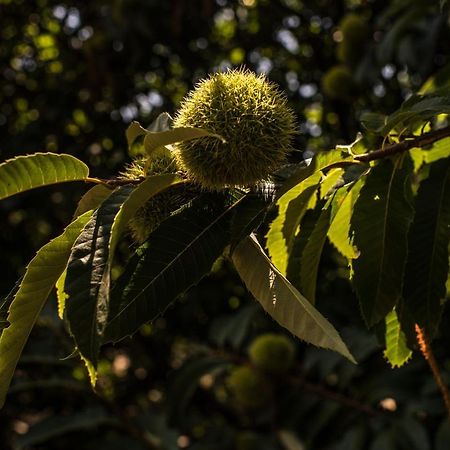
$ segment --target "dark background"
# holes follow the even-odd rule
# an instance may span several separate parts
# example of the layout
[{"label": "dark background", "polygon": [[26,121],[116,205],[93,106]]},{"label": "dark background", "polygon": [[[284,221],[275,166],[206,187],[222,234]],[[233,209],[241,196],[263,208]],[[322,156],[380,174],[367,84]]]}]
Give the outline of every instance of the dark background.
[{"label": "dark background", "polygon": [[[441,13],[438,1],[278,0],[129,0],[56,2],[48,0],[0,0],[0,160],[38,151],[62,152],[75,155],[90,165],[92,176],[110,178],[129,161],[125,138],[126,125],[134,119],[146,126],[163,110],[173,114],[184,95],[201,78],[213,71],[244,65],[257,72],[264,72],[284,90],[298,118],[299,133],[291,159],[299,161],[312,152],[352,142],[361,128],[358,117],[365,111],[389,113],[450,60],[450,38],[446,8]],[[218,261],[212,273],[155,323],[144,327],[134,339],[103,350],[97,394],[92,393],[82,363],[75,358],[61,359],[70,355],[73,347],[61,323],[55,317],[54,297],[40,319],[20,363],[6,406],[0,413],[0,448],[46,449],[179,449],[358,449],[450,449],[450,435],[441,398],[419,353],[403,369],[391,369],[383,358],[381,345],[361,324],[357,303],[347,281],[348,271],[338,254],[329,246],[322,261],[319,288],[319,307],[341,332],[360,363],[355,367],[335,354],[307,346],[296,340],[297,363],[283,379],[270,379],[271,402],[256,411],[246,411],[229,394],[225,380],[230,366],[247,364],[246,348],[255,337],[269,331],[284,333],[252,300],[225,261]],[[74,183],[21,194],[0,203],[0,296],[8,293],[38,248],[63,230],[87,186]],[[353,75],[351,95],[343,98],[323,91],[322,78],[338,62],[337,49],[342,38],[337,24],[351,12],[366,20],[368,34],[356,45],[347,67]],[[445,374],[450,362],[445,328],[433,345]],[[121,252],[124,259],[131,243],[125,241]],[[250,438],[243,448],[243,435]]]}]

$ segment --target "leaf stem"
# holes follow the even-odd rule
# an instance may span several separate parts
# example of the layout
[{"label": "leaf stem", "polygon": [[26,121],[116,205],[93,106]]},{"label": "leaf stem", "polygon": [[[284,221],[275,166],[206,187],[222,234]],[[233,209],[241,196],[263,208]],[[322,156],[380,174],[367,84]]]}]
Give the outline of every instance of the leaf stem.
[{"label": "leaf stem", "polygon": [[416,324],[415,328],[417,340],[421,352],[428,364],[432,372],[434,378],[441,392],[445,405],[447,412],[448,418],[450,421],[450,395],[449,390],[447,385],[443,379],[441,372],[438,366],[430,345],[428,338],[423,329]]},{"label": "leaf stem", "polygon": [[450,126],[437,130],[433,131],[411,139],[406,139],[400,142],[388,145],[378,149],[363,154],[355,155],[354,159],[361,162],[368,162],[384,158],[396,154],[404,152],[417,147],[426,147],[440,140],[450,136]]}]

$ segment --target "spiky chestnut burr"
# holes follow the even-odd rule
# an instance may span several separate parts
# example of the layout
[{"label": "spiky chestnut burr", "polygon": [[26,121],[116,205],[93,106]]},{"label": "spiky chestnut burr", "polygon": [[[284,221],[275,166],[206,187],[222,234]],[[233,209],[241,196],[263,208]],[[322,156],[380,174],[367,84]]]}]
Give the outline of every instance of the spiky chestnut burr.
[{"label": "spiky chestnut burr", "polygon": [[264,75],[257,75],[247,70],[240,69],[214,74],[198,83],[194,90],[187,95],[174,119],[174,127],[196,127],[203,128],[222,136],[226,142],[210,137],[180,143],[175,146],[178,164],[193,180],[206,189],[218,190],[230,186],[247,186],[268,178],[271,173],[282,165],[291,149],[292,138],[295,132],[294,114],[287,105],[287,101],[274,84],[268,81]]}]

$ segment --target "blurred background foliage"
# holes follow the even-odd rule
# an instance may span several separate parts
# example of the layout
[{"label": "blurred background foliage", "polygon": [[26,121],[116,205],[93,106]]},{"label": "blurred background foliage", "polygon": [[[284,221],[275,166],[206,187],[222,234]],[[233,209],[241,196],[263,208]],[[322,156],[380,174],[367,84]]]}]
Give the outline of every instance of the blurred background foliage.
[{"label": "blurred background foliage", "polygon": [[[449,12],[436,0],[302,0],[103,0],[61,2],[50,0],[0,0],[0,159],[38,151],[71,153],[90,164],[94,176],[110,178],[129,161],[124,131],[133,118],[147,125],[163,110],[173,114],[183,97],[196,81],[213,71],[244,65],[278,83],[297,114],[299,130],[291,160],[299,161],[317,151],[352,142],[361,129],[359,119],[363,112],[389,113],[428,79],[448,67],[450,55]],[[401,370],[388,367],[376,338],[364,329],[341,257],[329,246],[322,261],[318,306],[341,332],[360,365],[354,366],[338,355],[293,341],[296,359],[284,374],[268,372],[249,360],[248,347],[259,336],[269,333],[285,334],[250,297],[225,260],[217,262],[212,273],[153,324],[144,326],[135,338],[103,350],[97,394],[92,392],[82,363],[71,357],[72,347],[64,329],[56,319],[55,300],[51,299],[23,354],[6,406],[0,413],[0,448],[5,449],[140,449],[247,450],[450,449],[450,430],[436,385],[418,353]],[[7,293],[37,249],[66,225],[85,186],[74,184],[22,194],[0,203],[1,296]],[[433,348],[446,375],[450,369],[449,327],[444,327]],[[125,241],[115,269],[118,274],[133,242]]]}]

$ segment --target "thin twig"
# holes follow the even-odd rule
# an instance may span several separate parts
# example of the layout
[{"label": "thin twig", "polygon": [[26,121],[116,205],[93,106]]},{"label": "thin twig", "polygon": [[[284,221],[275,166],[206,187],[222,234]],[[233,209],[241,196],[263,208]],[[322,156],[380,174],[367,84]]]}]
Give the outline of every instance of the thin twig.
[{"label": "thin twig", "polygon": [[105,185],[106,187],[113,188],[124,185],[131,184],[138,184],[142,182],[145,178],[146,177],[142,177],[137,179],[124,179],[120,178],[106,179],[102,179],[88,177],[84,179],[85,182]]},{"label": "thin twig", "polygon": [[372,417],[384,411],[374,409],[372,406],[363,403],[353,398],[344,395],[338,392],[331,390],[324,386],[307,381],[304,377],[296,376],[289,379],[294,384],[325,399],[330,400],[337,403],[365,414]]},{"label": "thin twig", "polygon": [[370,152],[354,156],[354,159],[361,162],[369,162],[375,160],[380,159],[418,147],[426,147],[442,139],[450,136],[450,126],[448,127],[433,131],[411,139],[406,139],[398,143],[391,144]]},{"label": "thin twig", "polygon": [[427,337],[423,329],[416,324],[415,327],[417,339],[419,346],[421,352],[428,364],[431,370],[435,380],[441,392],[445,405],[447,412],[448,418],[450,421],[450,397],[449,390],[447,385],[443,379],[441,372],[438,366]]}]

